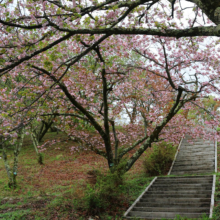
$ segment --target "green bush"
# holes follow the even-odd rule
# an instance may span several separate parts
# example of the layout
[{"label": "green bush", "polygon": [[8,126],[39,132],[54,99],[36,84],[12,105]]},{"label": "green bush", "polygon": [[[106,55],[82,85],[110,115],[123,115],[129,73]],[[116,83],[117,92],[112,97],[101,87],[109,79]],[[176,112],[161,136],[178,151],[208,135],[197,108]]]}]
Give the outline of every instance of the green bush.
[{"label": "green bush", "polygon": [[176,147],[175,147],[171,144],[165,142],[162,142],[155,144],[149,149],[145,152],[144,166],[146,173],[150,176],[163,175],[167,173],[168,172],[174,158],[176,150]]},{"label": "green bush", "polygon": [[105,213],[109,211],[114,212],[114,210],[118,209],[118,207],[122,206],[122,202],[124,202],[122,197],[121,187],[123,183],[123,178],[122,176],[118,177],[118,172],[110,173],[110,172],[104,175],[99,172],[97,172],[96,184],[87,184],[83,197],[77,200],[76,208],[77,206],[77,208],[87,212],[87,214],[92,215],[96,215],[101,213]]}]

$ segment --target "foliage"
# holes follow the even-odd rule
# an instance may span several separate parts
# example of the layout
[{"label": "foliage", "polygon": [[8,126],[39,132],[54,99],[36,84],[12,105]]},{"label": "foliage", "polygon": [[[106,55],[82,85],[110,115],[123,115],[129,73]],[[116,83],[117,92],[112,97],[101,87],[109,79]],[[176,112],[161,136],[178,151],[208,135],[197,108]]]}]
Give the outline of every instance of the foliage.
[{"label": "foliage", "polygon": [[[213,211],[213,219],[216,220],[219,218],[220,214],[220,204],[219,199],[220,201],[220,184],[219,179],[220,181],[219,175],[216,175],[215,195],[215,205]],[[218,158],[219,156],[219,152],[218,153]],[[218,150],[219,151],[219,147]]]},{"label": "foliage", "polygon": [[147,175],[152,176],[160,175],[162,174],[166,174],[168,171],[174,158],[174,156],[176,152],[176,146],[175,148],[172,144],[164,142],[162,142],[158,144],[154,144],[152,148],[145,152],[144,166],[146,171]]},{"label": "foliage", "polygon": [[[26,220],[35,218],[36,220],[47,219],[56,219],[67,220],[67,219],[88,220],[91,216],[94,219],[112,220],[113,219],[117,220],[122,219],[122,215],[141,193],[149,184],[153,178],[146,177],[144,171],[140,165],[140,161],[128,172],[122,178],[123,181],[119,184],[117,177],[114,177],[115,181],[111,181],[112,176],[117,174],[107,172],[107,167],[102,157],[99,157],[92,152],[82,152],[78,155],[71,155],[65,143],[58,143],[54,146],[62,149],[56,150],[49,149],[45,154],[45,166],[41,166],[37,164],[35,158],[36,154],[33,147],[30,137],[25,137],[24,142],[24,146],[21,151],[20,156],[19,176],[18,183],[20,187],[15,190],[5,190],[5,180],[7,177],[3,169],[0,169],[1,180],[0,181],[0,219],[4,216],[5,219],[17,219],[21,216]],[[120,201],[117,200],[117,193],[115,196],[117,204],[113,202],[111,204],[100,195],[104,194],[103,190],[107,188],[111,190],[115,184],[119,186],[114,190],[119,194]],[[95,204],[99,204],[100,200],[104,202],[106,209],[102,212],[103,209],[98,206],[90,210],[90,215],[87,209],[91,204],[92,208],[94,203],[88,203],[94,199],[95,197]],[[88,183],[88,177],[87,173],[93,173],[98,177],[96,182]],[[219,204],[214,208],[215,216],[214,220],[219,219]],[[46,139],[54,139],[54,133],[46,134]],[[64,134],[60,133],[56,138],[67,139]],[[3,162],[1,158],[0,163],[0,167],[3,167]],[[99,214],[92,216],[91,214],[96,212]],[[69,145],[73,144],[69,139]],[[62,154],[62,157],[56,157]],[[218,193],[219,188],[216,188]]]},{"label": "foliage", "polygon": [[[175,220],[195,220],[195,218],[193,218],[181,217],[180,215],[176,215]],[[209,216],[208,216],[205,214],[203,214],[200,219],[201,220],[209,220],[210,219]],[[160,220],[167,220],[169,219],[163,218]]]},{"label": "foliage", "polygon": [[[94,215],[100,213],[105,212],[106,209],[109,209],[113,211],[119,207],[117,206],[121,206],[123,202],[123,196],[121,192],[120,187],[124,184],[123,179],[123,177],[121,173],[121,167],[123,166],[119,166],[119,170],[115,170],[113,173],[109,172],[106,174],[100,174],[102,173],[96,170],[93,170],[93,172],[89,172],[94,174],[96,178],[96,180],[95,184],[87,184],[84,196],[78,204],[78,208],[85,210],[90,214]],[[82,206],[80,207],[79,207],[79,203]]]},{"label": "foliage", "polygon": [[219,100],[214,97],[215,96],[209,95],[209,96],[201,100],[200,101],[199,105],[195,106],[197,108],[193,109],[190,109],[187,113],[188,118],[195,120],[195,122],[200,124],[204,124],[208,122],[212,121],[215,116],[216,115],[212,113],[215,113],[219,114],[219,110],[220,104]]},{"label": "foliage", "polygon": [[213,214],[213,218],[211,219],[215,220],[218,220],[220,216],[220,204],[219,203],[214,207]]},{"label": "foliage", "polygon": [[143,175],[133,178],[129,175],[129,179],[122,178],[117,176],[116,173],[112,173],[108,172],[107,174],[102,174],[99,172],[96,184],[87,184],[84,194],[82,198],[78,198],[75,203],[78,209],[79,210],[83,210],[89,215],[97,215],[102,216],[106,214],[113,215],[119,211],[120,209],[125,211],[125,209],[129,207],[136,197],[143,191],[146,186],[150,183],[151,179],[147,178]]},{"label": "foliage", "polygon": [[26,219],[27,214],[29,214],[30,210],[17,210],[17,211],[6,213],[0,214],[0,219],[5,220],[9,220],[7,219],[14,220],[21,220]]}]

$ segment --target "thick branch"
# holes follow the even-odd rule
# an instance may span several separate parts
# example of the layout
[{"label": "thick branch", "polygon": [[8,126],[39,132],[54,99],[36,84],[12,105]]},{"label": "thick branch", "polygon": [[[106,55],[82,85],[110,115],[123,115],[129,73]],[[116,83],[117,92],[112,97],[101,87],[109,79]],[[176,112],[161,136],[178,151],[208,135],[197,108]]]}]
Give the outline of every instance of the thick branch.
[{"label": "thick branch", "polygon": [[123,150],[118,157],[120,159],[127,153],[132,150],[137,146],[147,139],[149,137],[147,136],[146,136],[142,138],[137,141],[131,146]]},{"label": "thick branch", "polygon": [[54,46],[67,39],[74,35],[75,34],[70,33],[66,35],[65,36],[60,38],[52,43],[41,49],[36,51],[33,53],[24,57],[13,63],[8,65],[5,67],[1,69],[0,70],[0,74],[1,72],[0,76],[2,76],[5,72],[5,71],[9,70],[13,70],[12,69],[25,61],[29,60],[35,56],[41,53],[46,51]]},{"label": "thick branch", "polygon": [[50,115],[57,116],[71,116],[79,118],[83,120],[88,121],[88,119],[79,115],[71,113],[52,113],[50,114],[43,114],[40,116],[52,116]]},{"label": "thick branch", "polygon": [[92,29],[73,29],[75,30],[69,29],[63,29],[63,31],[68,32],[72,34],[97,34],[118,35],[154,35],[152,36],[158,35],[156,36],[172,37],[179,38],[184,37],[205,36],[220,36],[220,25],[216,26],[211,26],[197,27],[182,29],[162,29],[154,28],[156,29],[150,28],[139,28],[141,29],[135,28],[112,28]]}]

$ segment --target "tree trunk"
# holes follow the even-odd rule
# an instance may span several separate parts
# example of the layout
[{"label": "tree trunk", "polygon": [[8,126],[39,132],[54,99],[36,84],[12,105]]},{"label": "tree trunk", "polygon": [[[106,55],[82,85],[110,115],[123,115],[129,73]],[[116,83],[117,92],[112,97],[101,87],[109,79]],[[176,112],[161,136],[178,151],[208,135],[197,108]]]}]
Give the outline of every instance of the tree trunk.
[{"label": "tree trunk", "polygon": [[24,128],[21,128],[21,129],[18,134],[18,139],[14,149],[14,163],[12,177],[12,184],[11,188],[15,188],[17,187],[16,176],[17,178],[18,164],[18,156],[21,150],[22,144],[23,146],[24,132]]},{"label": "tree trunk", "polygon": [[4,143],[3,142],[3,138],[1,138],[2,151],[2,155],[3,157],[4,163],[6,170],[8,178],[8,185],[10,189],[11,187],[13,182],[12,175],[12,171],[9,165],[7,157],[7,150]]},{"label": "tree trunk", "polygon": [[39,143],[35,133],[34,132],[32,128],[31,129],[31,137],[33,144],[35,150],[38,157],[37,161],[38,161],[39,164],[43,165],[43,157],[41,153],[39,153],[37,146],[39,146]]},{"label": "tree trunk", "polygon": [[18,164],[18,156],[20,152],[23,143],[24,133],[24,128],[21,128],[21,129],[18,134],[18,138],[14,148],[14,162],[13,169],[11,169],[9,163],[8,164],[7,154],[7,150],[2,136],[1,139],[2,153],[5,166],[8,178],[8,184],[9,188],[11,188],[15,189],[17,187],[16,176],[17,178]]},{"label": "tree trunk", "polygon": [[[43,122],[45,126],[42,128],[44,128],[40,134],[39,135],[38,142],[41,142],[43,138],[50,128],[51,128],[51,131],[54,132],[53,129],[53,127],[51,127],[53,123],[53,121],[48,123],[44,122]],[[57,129],[56,130],[57,132]]]}]

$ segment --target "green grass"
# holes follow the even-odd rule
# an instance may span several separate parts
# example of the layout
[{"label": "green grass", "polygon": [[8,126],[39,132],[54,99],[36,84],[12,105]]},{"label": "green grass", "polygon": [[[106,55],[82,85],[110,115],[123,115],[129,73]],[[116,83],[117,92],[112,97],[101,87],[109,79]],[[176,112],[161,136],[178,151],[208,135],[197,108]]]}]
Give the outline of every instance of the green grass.
[{"label": "green grass", "polygon": [[[66,179],[61,176],[62,184],[55,177],[50,179],[43,175],[43,172],[50,172],[52,175],[56,173],[63,174],[66,168],[71,170],[75,176],[74,171],[83,172],[86,170],[99,168],[101,173],[104,175],[105,171],[97,161],[92,165],[86,162],[82,164],[78,162],[77,164],[78,155],[70,155],[68,145],[63,143],[59,143],[54,147],[60,147],[61,149],[57,151],[53,147],[44,153],[45,165],[42,166],[37,163],[37,158],[33,146],[31,145],[30,138],[25,138],[25,145],[22,149],[19,159],[18,186],[17,190],[12,190],[7,187],[7,177],[2,159],[0,162],[0,219],[5,219],[9,220],[18,219],[34,219],[38,220],[57,219],[65,219],[87,220],[90,215],[85,208],[85,203],[90,197],[85,193],[89,185],[85,179],[73,180],[68,175],[73,175],[67,172],[67,177]],[[118,185],[118,195],[122,202],[116,203],[114,208],[114,203],[105,211],[92,216],[98,216],[102,220],[121,220],[124,213],[127,209],[137,198],[149,184],[154,177],[146,177],[145,172],[134,172],[134,170],[125,174],[123,184]],[[216,173],[217,177],[216,192],[215,198],[217,203],[220,196],[219,178],[220,174]],[[220,220],[220,203],[214,209],[213,220]],[[90,186],[92,194],[99,193],[104,186],[96,185],[98,186]],[[56,137],[57,133],[48,133],[45,139],[52,139]],[[179,220],[191,220],[188,218],[179,218]],[[60,169],[62,164],[67,164],[64,168]],[[204,215],[203,220],[208,219]],[[171,178],[176,175],[170,175]],[[11,151],[8,153],[12,155]],[[43,184],[38,186],[41,182]],[[75,165],[78,165],[76,169]],[[168,176],[160,175],[166,177]]]},{"label": "green grass", "polygon": [[[1,178],[0,183],[0,219],[34,219],[47,219],[53,219],[55,215],[60,219],[75,219],[83,219],[81,220],[88,219],[87,214],[81,210],[76,208],[76,204],[79,203],[79,199],[83,194],[88,184],[85,180],[81,179],[76,181],[72,181],[71,178],[66,180],[62,180],[62,185],[58,183],[56,178],[48,179],[41,175],[42,170],[51,172],[51,176],[54,173],[63,173],[63,169],[59,169],[59,164],[67,164],[67,167],[74,171],[75,166],[68,167],[68,162],[72,163],[77,159],[78,155],[70,155],[67,147],[68,145],[64,143],[59,143],[44,153],[45,164],[43,167],[37,163],[37,157],[29,137],[25,139],[25,143],[19,156],[19,168],[17,180],[18,182],[18,188],[14,190],[9,189],[7,185],[7,176],[4,168],[4,164],[2,160],[0,160],[0,174]],[[129,173],[125,175],[125,181],[123,185],[121,185],[119,190],[120,194],[126,202],[126,207],[118,209],[115,214],[103,212],[99,214],[101,219],[120,219],[126,209],[146,187],[150,182],[152,178],[145,177],[144,175],[140,176],[139,175],[133,176]],[[98,161],[95,161],[94,165],[90,165],[85,163],[77,167],[77,172],[83,172],[84,170],[95,169],[100,166]],[[48,133],[45,139],[54,139],[58,135],[55,133]],[[36,185],[39,181],[48,185],[48,187],[43,187],[37,188]],[[13,153],[12,149],[7,152],[12,163],[13,157]],[[44,206],[39,206],[38,201],[38,197],[42,198],[41,202]],[[56,147],[60,147],[60,151],[52,150]],[[53,167],[50,166],[57,163],[57,165]],[[101,168],[100,172],[103,172]]]},{"label": "green grass", "polygon": [[26,210],[18,210],[14,211],[1,214],[0,215],[0,219],[5,220],[19,220],[17,219],[25,220],[27,215],[28,214],[30,213],[30,209]]}]

